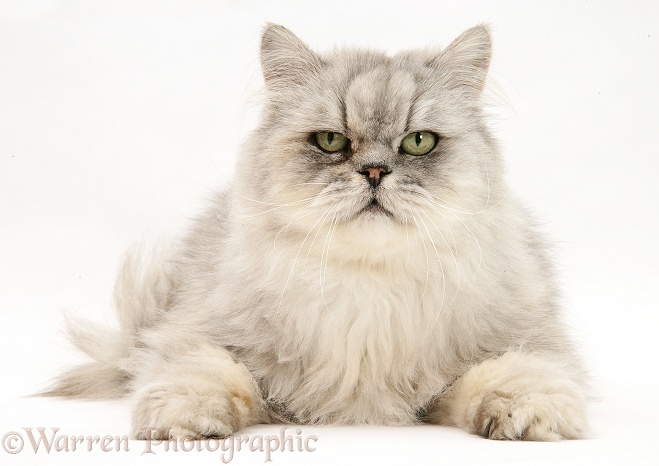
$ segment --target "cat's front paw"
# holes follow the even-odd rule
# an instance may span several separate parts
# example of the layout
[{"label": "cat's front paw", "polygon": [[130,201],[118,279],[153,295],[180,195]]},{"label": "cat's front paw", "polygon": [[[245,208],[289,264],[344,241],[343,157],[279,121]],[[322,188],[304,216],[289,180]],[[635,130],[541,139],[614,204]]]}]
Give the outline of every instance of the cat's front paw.
[{"label": "cat's front paw", "polygon": [[581,438],[586,427],[586,418],[583,403],[567,394],[555,393],[513,393],[502,391],[494,391],[486,394],[482,399],[473,419],[472,431],[487,438],[499,440],[525,440],[548,441]]},{"label": "cat's front paw", "polygon": [[203,391],[196,387],[182,383],[176,384],[161,383],[148,386],[138,392],[133,413],[133,437],[137,439],[204,438],[220,438],[228,436],[248,424],[251,408],[251,394],[240,393],[217,389]]}]

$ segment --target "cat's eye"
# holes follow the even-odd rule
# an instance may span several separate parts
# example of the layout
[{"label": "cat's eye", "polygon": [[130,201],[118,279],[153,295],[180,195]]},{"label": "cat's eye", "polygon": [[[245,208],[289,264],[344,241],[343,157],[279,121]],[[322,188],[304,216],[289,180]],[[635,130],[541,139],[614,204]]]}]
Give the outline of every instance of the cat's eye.
[{"label": "cat's eye", "polygon": [[437,141],[436,135],[427,131],[420,131],[411,133],[404,137],[401,142],[400,149],[407,154],[415,156],[420,156],[428,154],[435,146]]},{"label": "cat's eye", "polygon": [[316,142],[321,149],[327,152],[336,152],[345,149],[348,145],[350,141],[347,137],[340,133],[334,132],[320,132],[315,134],[315,138]]}]

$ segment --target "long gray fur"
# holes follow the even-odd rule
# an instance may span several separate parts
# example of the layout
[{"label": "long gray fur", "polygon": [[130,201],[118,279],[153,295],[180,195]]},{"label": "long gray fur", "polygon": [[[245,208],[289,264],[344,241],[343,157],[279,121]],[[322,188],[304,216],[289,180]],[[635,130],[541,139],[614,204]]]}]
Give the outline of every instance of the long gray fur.
[{"label": "long gray fur", "polygon": [[[149,428],[159,429],[164,436],[226,435],[249,424],[279,420],[307,423],[381,424],[402,425],[425,421],[455,425],[492,438],[524,438],[542,440],[581,437],[585,433],[584,373],[560,318],[552,269],[542,238],[505,184],[500,152],[487,126],[481,99],[491,55],[490,30],[480,25],[465,32],[443,51],[428,49],[403,52],[393,56],[370,50],[341,49],[320,56],[285,28],[270,23],[263,33],[261,56],[267,99],[260,124],[243,145],[232,187],[220,193],[179,244],[150,256],[130,252],[121,272],[115,294],[120,331],[115,333],[72,322],[72,338],[96,361],[63,375],[48,395],[101,398],[132,394],[134,403],[133,434],[142,439]],[[430,154],[418,158],[399,151],[401,138],[416,130],[439,134],[439,142]],[[350,150],[328,155],[313,144],[313,134],[323,131],[342,133],[350,139]],[[391,170],[375,190],[360,172],[375,165]],[[375,199],[382,209],[364,209]]]}]

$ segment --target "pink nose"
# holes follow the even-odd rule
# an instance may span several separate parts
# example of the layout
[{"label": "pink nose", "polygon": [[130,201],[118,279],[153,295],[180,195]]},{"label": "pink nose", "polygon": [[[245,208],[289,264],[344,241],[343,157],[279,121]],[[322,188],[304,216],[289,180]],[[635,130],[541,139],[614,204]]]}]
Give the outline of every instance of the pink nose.
[{"label": "pink nose", "polygon": [[375,188],[380,184],[381,180],[386,174],[391,173],[383,167],[369,167],[359,172],[367,178],[367,180],[372,187]]},{"label": "pink nose", "polygon": [[377,167],[375,168],[369,168],[366,170],[368,173],[368,177],[370,178],[374,178],[379,181],[380,176],[385,170],[382,168]]}]

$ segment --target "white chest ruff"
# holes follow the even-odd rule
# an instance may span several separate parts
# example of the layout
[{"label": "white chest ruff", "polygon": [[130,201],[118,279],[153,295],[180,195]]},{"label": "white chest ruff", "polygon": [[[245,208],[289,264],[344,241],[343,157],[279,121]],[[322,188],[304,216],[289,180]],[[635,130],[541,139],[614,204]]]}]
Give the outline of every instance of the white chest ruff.
[{"label": "white chest ruff", "polygon": [[453,287],[436,263],[429,263],[424,256],[406,258],[377,269],[354,267],[331,263],[321,269],[312,265],[289,278],[276,313],[281,324],[281,345],[275,349],[279,356],[278,364],[265,375],[270,397],[284,402],[288,410],[303,422],[373,423],[406,424],[413,422],[417,410],[442,388],[446,381],[438,369],[438,360],[442,351],[442,334],[450,292]]}]

